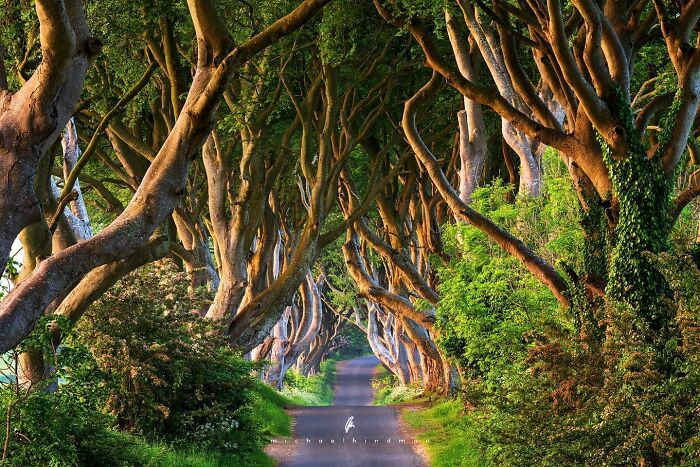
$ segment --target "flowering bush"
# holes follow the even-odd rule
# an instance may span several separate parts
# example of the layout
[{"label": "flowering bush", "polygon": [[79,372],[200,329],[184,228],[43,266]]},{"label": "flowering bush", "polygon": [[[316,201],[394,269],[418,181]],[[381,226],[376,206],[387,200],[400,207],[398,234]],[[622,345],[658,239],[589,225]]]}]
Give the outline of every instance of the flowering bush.
[{"label": "flowering bush", "polygon": [[256,382],[251,373],[252,365],[227,348],[214,326],[198,314],[204,302],[198,297],[188,297],[186,277],[166,267],[161,266],[146,269],[128,276],[102,297],[91,309],[87,317],[78,326],[80,340],[88,345],[95,357],[100,374],[106,388],[105,409],[115,417],[120,428],[143,435],[150,439],[185,444],[195,443],[202,448],[229,451],[243,451],[262,445],[263,437],[251,409],[255,392]]},{"label": "flowering bush", "polygon": [[375,393],[374,398],[374,405],[388,405],[395,404],[415,399],[423,394],[423,389],[415,385],[402,385],[396,376],[383,370],[377,377],[372,378],[371,383]]},{"label": "flowering bush", "polygon": [[65,334],[69,332],[65,322],[44,316],[34,331],[22,345],[0,358],[0,416],[5,423],[2,432],[2,457],[0,464],[4,466],[34,466],[99,465],[103,467],[125,465],[140,465],[138,454],[134,449],[134,440],[113,430],[114,419],[101,410],[105,395],[102,378],[97,377],[97,364],[87,347],[79,344],[61,347],[58,352],[46,352],[45,358],[51,365],[50,376],[37,386],[23,384],[19,378],[18,356],[29,347],[44,348],[51,339],[50,327],[59,326]]}]

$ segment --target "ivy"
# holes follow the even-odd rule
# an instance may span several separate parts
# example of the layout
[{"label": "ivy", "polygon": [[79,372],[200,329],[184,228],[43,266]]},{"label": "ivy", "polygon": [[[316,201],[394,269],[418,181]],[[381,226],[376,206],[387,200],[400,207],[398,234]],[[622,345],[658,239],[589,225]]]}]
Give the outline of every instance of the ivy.
[{"label": "ivy", "polygon": [[609,171],[614,193],[619,203],[619,218],[615,231],[615,243],[612,250],[607,292],[610,298],[630,307],[637,319],[634,324],[638,332],[645,334],[664,328],[669,318],[668,308],[664,302],[669,292],[668,286],[662,275],[642,253],[646,252],[657,253],[667,250],[669,245],[669,232],[667,220],[672,185],[666,176],[660,157],[672,138],[671,124],[679,109],[681,99],[680,90],[664,120],[663,130],[659,137],[659,148],[653,157],[649,158],[642,138],[633,122],[632,110],[622,92],[618,91],[618,113],[628,141],[627,153],[622,157],[614,153],[605,140],[599,135],[598,139],[602,149],[604,161]]},{"label": "ivy", "polygon": [[602,200],[595,195],[584,195],[587,208],[585,209],[581,205],[579,210],[580,224],[584,232],[584,248],[583,269],[585,274],[589,275],[593,275],[605,281],[608,275],[608,253],[610,249],[611,238],[607,235],[608,227]]}]

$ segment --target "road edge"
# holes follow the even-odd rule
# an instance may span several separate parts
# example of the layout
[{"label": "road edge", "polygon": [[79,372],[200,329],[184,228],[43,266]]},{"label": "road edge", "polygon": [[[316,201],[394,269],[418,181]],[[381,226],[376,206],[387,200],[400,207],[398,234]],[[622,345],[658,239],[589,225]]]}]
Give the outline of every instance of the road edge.
[{"label": "road edge", "polygon": [[404,439],[409,439],[419,441],[410,443],[412,449],[422,460],[426,467],[430,466],[430,458],[426,446],[418,437],[422,433],[417,429],[412,427],[404,418],[404,413],[408,411],[417,411],[426,407],[426,403],[416,404],[410,404],[396,405],[395,408],[397,415],[399,429]]}]

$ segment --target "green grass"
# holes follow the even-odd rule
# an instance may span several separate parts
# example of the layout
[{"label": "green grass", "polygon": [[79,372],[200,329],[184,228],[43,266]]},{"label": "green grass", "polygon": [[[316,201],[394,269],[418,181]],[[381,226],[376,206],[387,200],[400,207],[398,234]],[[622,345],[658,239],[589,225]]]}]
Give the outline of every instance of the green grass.
[{"label": "green grass", "polygon": [[382,365],[377,365],[376,369],[375,376],[372,380],[372,385],[375,390],[373,405],[377,406],[392,405],[415,400],[423,394],[422,388],[415,386],[409,386],[400,384],[395,376],[391,373]]},{"label": "green grass", "polygon": [[308,406],[326,406],[331,405],[334,397],[333,386],[335,379],[335,370],[336,360],[327,360],[321,363],[321,371],[316,375],[305,377],[298,372],[292,369],[287,372],[283,389],[280,394],[287,398],[294,404]]},{"label": "green grass", "polygon": [[478,467],[486,465],[478,448],[477,437],[478,427],[473,419],[469,415],[462,412],[464,406],[457,400],[449,400],[439,402],[432,406],[414,411],[408,410],[403,411],[403,417],[418,433],[418,438],[425,447],[430,458],[430,465],[434,467]]},{"label": "green grass", "polygon": [[[142,461],[138,464],[150,467],[230,467],[251,466],[270,467],[274,466],[274,461],[261,451],[246,453],[241,455],[228,453],[189,451],[175,448],[164,444],[151,444],[139,439],[134,439],[133,456]],[[261,383],[257,391],[259,396],[255,402],[253,409],[264,425],[263,431],[270,437],[285,436],[291,436],[291,419],[283,407],[295,403],[269,386]],[[129,435],[119,434],[125,436]]]},{"label": "green grass", "polygon": [[[335,379],[335,360],[330,360],[322,363],[322,371],[317,375],[305,377],[291,370],[285,380],[285,389],[279,392],[264,384],[260,384],[257,391],[259,395],[252,408],[264,425],[263,431],[271,438],[281,436],[291,436],[291,419],[283,407],[291,405],[331,405],[333,398],[333,383]],[[133,448],[135,457],[143,460],[141,465],[149,467],[229,467],[252,466],[261,467],[274,466],[274,461],[262,451],[240,455],[212,452],[199,452],[182,450],[163,444],[150,444],[137,439]]]},{"label": "green grass", "polygon": [[252,453],[246,455],[242,457],[234,454],[209,452],[189,452],[178,450],[166,445],[153,445],[145,444],[137,448],[140,457],[146,460],[145,466],[151,467],[236,467],[245,465],[266,466],[273,466],[274,462],[262,452]]},{"label": "green grass", "polygon": [[293,404],[294,402],[270,387],[264,384],[260,384],[259,391],[260,397],[254,406],[254,410],[260,417],[266,425],[265,430],[271,437],[278,436],[291,436],[291,419],[284,409],[284,407]]}]

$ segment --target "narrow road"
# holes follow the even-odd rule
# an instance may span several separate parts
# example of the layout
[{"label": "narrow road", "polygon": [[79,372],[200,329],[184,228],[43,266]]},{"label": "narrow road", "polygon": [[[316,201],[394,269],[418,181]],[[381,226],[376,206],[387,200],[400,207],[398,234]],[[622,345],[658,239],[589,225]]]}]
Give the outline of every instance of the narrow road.
[{"label": "narrow road", "polygon": [[404,436],[399,429],[397,409],[390,407],[372,406],[373,396],[371,381],[375,367],[380,362],[374,357],[363,357],[339,363],[336,368],[335,397],[333,407],[302,407],[294,409],[291,414],[295,417],[294,434],[280,459],[279,465],[285,467],[371,467],[405,467],[425,465],[421,457],[415,453],[412,447],[415,441]]}]

